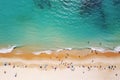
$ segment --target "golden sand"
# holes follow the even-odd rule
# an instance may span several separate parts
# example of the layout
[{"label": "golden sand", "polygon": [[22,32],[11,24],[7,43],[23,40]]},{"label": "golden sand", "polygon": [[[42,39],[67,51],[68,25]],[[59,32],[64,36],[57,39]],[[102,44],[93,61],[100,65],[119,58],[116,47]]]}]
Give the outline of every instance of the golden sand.
[{"label": "golden sand", "polygon": [[43,59],[58,60],[64,59],[62,60],[66,59],[70,59],[79,60],[91,58],[98,57],[104,57],[111,58],[120,57],[120,54],[119,53],[111,52],[103,52],[105,53],[101,52],[103,53],[99,52],[91,52],[90,50],[86,49],[84,50],[74,50],[68,51],[70,50],[65,50],[60,52],[56,52],[54,51],[50,54],[42,53],[38,55],[32,54],[32,53],[28,51],[24,51],[23,53],[17,53],[16,51],[6,54],[0,54],[0,58],[17,58],[30,60],[33,59],[39,59],[37,60]]}]

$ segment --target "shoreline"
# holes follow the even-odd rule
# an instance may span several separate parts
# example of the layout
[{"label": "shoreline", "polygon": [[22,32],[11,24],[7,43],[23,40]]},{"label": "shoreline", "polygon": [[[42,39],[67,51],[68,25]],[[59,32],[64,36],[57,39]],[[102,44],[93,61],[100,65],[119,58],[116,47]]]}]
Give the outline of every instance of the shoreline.
[{"label": "shoreline", "polygon": [[0,58],[18,58],[27,60],[31,60],[34,59],[32,60],[37,59],[39,60],[42,59],[40,60],[45,59],[51,60],[49,59],[54,60],[66,60],[64,59],[73,60],[82,60],[96,57],[100,58],[101,57],[111,58],[120,57],[120,53],[116,52],[110,52],[112,51],[106,52],[102,52],[94,50],[86,49],[82,49],[84,50],[63,50],[58,52],[54,51],[49,53],[47,52],[40,52],[42,53],[38,52],[40,54],[34,54],[30,52],[27,50],[23,52],[17,52],[20,50],[16,51],[18,50],[15,50],[9,53],[3,53],[5,54],[0,53]]}]

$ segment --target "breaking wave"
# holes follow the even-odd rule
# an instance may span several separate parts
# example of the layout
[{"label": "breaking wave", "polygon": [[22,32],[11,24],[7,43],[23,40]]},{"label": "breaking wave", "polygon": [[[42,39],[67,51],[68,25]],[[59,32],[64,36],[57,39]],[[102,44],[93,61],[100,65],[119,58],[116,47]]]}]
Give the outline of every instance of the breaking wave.
[{"label": "breaking wave", "polygon": [[[63,48],[52,50],[46,50],[36,51],[32,52],[32,54],[37,55],[39,55],[43,53],[44,54],[52,54],[54,51],[54,53],[58,53],[64,51],[78,50],[84,49],[82,50],[87,49],[89,49],[93,51],[97,51],[102,53],[106,52],[110,52],[119,53],[120,51],[120,46],[115,46],[117,47],[112,48],[114,49],[110,48],[96,47],[88,47],[75,49],[73,48]],[[19,48],[18,46],[14,45],[12,46],[10,46],[5,48],[1,48],[0,50],[0,54],[5,54],[10,53],[14,51],[14,49]]]},{"label": "breaking wave", "polygon": [[14,45],[12,46],[8,46],[10,47],[0,49],[0,53],[10,53],[18,46]]}]

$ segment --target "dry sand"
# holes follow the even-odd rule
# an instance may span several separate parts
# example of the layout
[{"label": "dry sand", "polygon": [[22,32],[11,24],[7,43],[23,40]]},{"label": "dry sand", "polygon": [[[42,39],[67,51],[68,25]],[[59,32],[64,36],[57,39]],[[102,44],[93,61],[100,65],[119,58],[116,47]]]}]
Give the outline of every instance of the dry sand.
[{"label": "dry sand", "polygon": [[25,54],[15,54],[15,52],[14,52],[7,54],[0,54],[0,80],[119,80],[120,78],[120,54],[118,53],[108,52],[104,53],[96,52],[90,53],[89,50],[79,50],[77,51],[74,50],[70,51],[63,51],[56,54],[54,51],[52,54],[45,54],[35,55],[27,53]]}]

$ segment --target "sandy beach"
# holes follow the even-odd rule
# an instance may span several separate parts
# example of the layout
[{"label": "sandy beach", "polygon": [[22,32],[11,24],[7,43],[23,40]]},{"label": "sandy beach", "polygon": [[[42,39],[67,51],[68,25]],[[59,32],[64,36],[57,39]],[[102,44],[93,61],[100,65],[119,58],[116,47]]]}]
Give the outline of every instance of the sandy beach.
[{"label": "sandy beach", "polygon": [[119,53],[109,52],[102,53],[98,52],[91,52],[88,50],[74,50],[68,51],[70,50],[66,50],[64,51],[58,52],[57,54],[54,52],[50,54],[46,54],[44,53],[37,55],[27,53],[25,54],[15,54],[15,52],[12,52],[8,54],[0,54],[0,79],[3,80],[119,80],[120,78],[120,55]]}]

